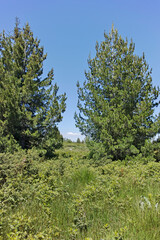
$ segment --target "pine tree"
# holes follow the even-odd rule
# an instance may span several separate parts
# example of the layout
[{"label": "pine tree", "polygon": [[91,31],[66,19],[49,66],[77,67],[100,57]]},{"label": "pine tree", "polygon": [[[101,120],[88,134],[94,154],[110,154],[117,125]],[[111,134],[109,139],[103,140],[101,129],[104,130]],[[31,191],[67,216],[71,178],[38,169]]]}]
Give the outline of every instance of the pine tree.
[{"label": "pine tree", "polygon": [[78,90],[78,104],[79,114],[75,113],[76,126],[80,128],[81,133],[87,136],[92,140],[91,147],[95,146],[94,142],[98,144],[96,151],[100,151],[100,150],[110,158],[114,159],[124,159],[126,155],[133,155],[138,153],[147,139],[151,139],[158,131],[158,119],[154,119],[154,109],[158,104],[157,100],[160,90],[152,86],[151,70],[146,62],[144,54],[141,58],[135,54],[135,44],[131,41],[129,44],[127,39],[123,40],[116,29],[115,31],[113,27],[110,34],[104,34],[105,39],[100,45],[96,43],[96,55],[93,59],[89,58],[88,62],[89,66],[89,71],[85,73],[86,79],[81,87],[79,83],[77,84]]},{"label": "pine tree", "polygon": [[50,154],[54,149],[56,147],[60,146],[62,142],[62,137],[61,137],[56,124],[62,120],[62,114],[65,110],[66,106],[65,104],[66,98],[66,94],[58,95],[58,87],[55,83],[53,86],[54,74],[52,68],[46,77],[43,76],[43,63],[47,56],[44,52],[44,48],[40,46],[40,41],[33,37],[33,33],[30,28],[29,24],[26,24],[23,29],[20,29],[18,21],[16,21],[13,35],[7,35],[4,30],[0,37],[0,135],[0,152],[6,151],[10,145],[15,146],[15,143],[24,149],[28,149],[33,147],[37,147],[46,149],[46,152]]},{"label": "pine tree", "polygon": [[79,139],[78,137],[76,142],[78,143],[81,143],[80,137]]}]

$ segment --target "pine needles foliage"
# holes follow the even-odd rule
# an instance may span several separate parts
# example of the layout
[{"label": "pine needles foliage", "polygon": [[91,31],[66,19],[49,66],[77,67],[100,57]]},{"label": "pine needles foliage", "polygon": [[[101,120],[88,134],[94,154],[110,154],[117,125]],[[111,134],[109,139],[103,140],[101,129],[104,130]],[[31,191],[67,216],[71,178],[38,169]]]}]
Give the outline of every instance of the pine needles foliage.
[{"label": "pine needles foliage", "polygon": [[0,152],[15,151],[17,148],[28,149],[36,147],[44,150],[49,157],[54,151],[54,149],[62,145],[62,138],[56,125],[62,120],[62,114],[65,110],[66,106],[65,102],[66,100],[66,94],[58,95],[58,88],[57,84],[53,84],[54,76],[53,68],[49,71],[46,77],[44,77],[43,70],[43,64],[48,54],[44,54],[44,49],[40,45],[40,41],[34,37],[33,33],[30,28],[29,24],[27,24],[21,29],[19,26],[19,22],[17,19],[14,29],[13,34],[6,34],[4,30],[0,37]]},{"label": "pine needles foliage", "polygon": [[133,41],[129,42],[121,37],[116,29],[113,26],[111,32],[108,34],[104,33],[104,41],[100,44],[96,43],[96,56],[93,58],[90,57],[88,61],[89,71],[85,73],[86,79],[81,87],[79,83],[77,84],[78,90],[78,105],[79,113],[75,113],[76,126],[80,129],[81,133],[88,137],[90,141],[89,147],[93,153],[97,153],[97,149],[101,149],[101,155],[113,160],[123,159],[127,156],[134,156],[140,153],[142,147],[158,133],[159,125],[159,118],[154,115],[154,109],[158,104],[159,88],[153,86],[151,75],[152,71],[146,61],[144,54],[140,57],[135,54],[135,45]]}]

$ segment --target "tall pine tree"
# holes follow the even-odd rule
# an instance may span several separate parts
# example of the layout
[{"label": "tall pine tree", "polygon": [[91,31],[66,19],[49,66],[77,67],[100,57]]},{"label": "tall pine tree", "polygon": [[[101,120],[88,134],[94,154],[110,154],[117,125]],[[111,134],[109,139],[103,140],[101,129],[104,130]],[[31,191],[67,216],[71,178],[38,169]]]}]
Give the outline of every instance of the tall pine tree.
[{"label": "tall pine tree", "polygon": [[[158,104],[157,100],[160,90],[152,86],[151,70],[146,62],[144,54],[141,58],[135,54],[135,46],[133,42],[128,43],[128,40],[124,40],[113,27],[110,34],[104,34],[105,40],[99,45],[97,42],[96,49],[96,55],[93,59],[89,58],[88,62],[89,66],[89,71],[85,73],[86,79],[82,87],[78,84],[78,102],[79,114],[75,114],[76,125],[80,128],[81,133],[87,136],[96,143],[98,144],[96,151],[100,151],[102,148],[102,152],[114,160],[119,159],[124,159],[126,155],[133,155],[138,153],[147,139],[151,139],[158,131],[158,120],[154,118],[154,109]],[[96,145],[92,142],[91,147]]]},{"label": "tall pine tree", "polygon": [[56,124],[62,120],[62,114],[65,110],[66,106],[65,102],[66,98],[66,94],[58,95],[58,86],[53,83],[54,78],[53,69],[49,72],[47,76],[43,78],[43,63],[47,56],[44,52],[43,47],[40,46],[40,41],[35,38],[34,37],[29,25],[27,24],[20,30],[18,21],[16,21],[13,35],[7,35],[4,31],[0,36],[0,152],[10,150],[18,145],[25,149],[36,147],[42,148],[46,150],[47,154],[51,154],[55,148],[60,146],[62,142],[62,137],[61,137]]}]

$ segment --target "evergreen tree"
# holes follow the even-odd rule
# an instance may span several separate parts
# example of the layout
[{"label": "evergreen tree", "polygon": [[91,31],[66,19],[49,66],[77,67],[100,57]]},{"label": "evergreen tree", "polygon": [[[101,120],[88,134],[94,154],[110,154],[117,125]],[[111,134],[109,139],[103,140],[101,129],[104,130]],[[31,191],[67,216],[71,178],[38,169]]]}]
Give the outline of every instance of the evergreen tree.
[{"label": "evergreen tree", "polygon": [[62,142],[62,137],[61,137],[56,124],[62,120],[62,114],[65,110],[66,106],[65,104],[66,98],[66,94],[58,95],[58,86],[53,83],[54,78],[53,69],[48,73],[47,77],[43,77],[43,63],[47,56],[44,52],[43,47],[40,46],[40,41],[35,38],[34,37],[29,25],[27,24],[20,30],[18,21],[16,21],[13,35],[7,35],[4,31],[0,36],[0,152],[6,151],[6,150],[18,145],[24,149],[28,149],[34,147],[44,148],[49,155],[55,148],[60,146]]},{"label": "evergreen tree", "polygon": [[78,137],[76,142],[78,143],[81,143],[80,137],[79,139]]},{"label": "evergreen tree", "polygon": [[96,145],[96,151],[100,151],[105,155],[114,160],[119,159],[124,159],[126,155],[137,154],[145,143],[146,140],[151,138],[158,132],[158,119],[155,119],[153,115],[155,106],[158,106],[158,102],[156,102],[160,90],[152,86],[151,70],[146,62],[144,54],[141,58],[135,54],[135,46],[133,42],[128,43],[128,39],[124,40],[113,27],[110,34],[104,34],[105,39],[100,45],[96,43],[96,55],[93,59],[89,58],[88,62],[89,66],[89,71],[85,73],[86,79],[81,87],[79,83],[77,84],[78,90],[78,104],[79,114],[75,113],[76,126],[80,128],[81,133],[89,137],[93,142],[90,144],[93,149]]}]

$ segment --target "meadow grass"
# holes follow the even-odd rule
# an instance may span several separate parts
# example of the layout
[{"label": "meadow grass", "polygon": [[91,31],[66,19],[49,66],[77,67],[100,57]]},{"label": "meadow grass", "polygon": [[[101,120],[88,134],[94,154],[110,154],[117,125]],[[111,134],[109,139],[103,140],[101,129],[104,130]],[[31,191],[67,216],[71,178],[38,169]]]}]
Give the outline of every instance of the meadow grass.
[{"label": "meadow grass", "polygon": [[160,164],[155,162],[149,162],[145,164],[142,162],[118,162],[105,163],[101,166],[95,167],[92,160],[87,158],[88,151],[85,144],[71,143],[65,143],[64,148],[57,151],[58,158],[48,160],[40,159],[36,153],[30,153],[24,166],[21,166],[23,154],[7,157],[5,161],[1,161],[1,176],[4,168],[7,174],[4,182],[1,183],[0,198],[1,198],[0,227],[1,232],[0,239],[48,239],[71,240],[124,240],[147,240],[160,239]]}]

